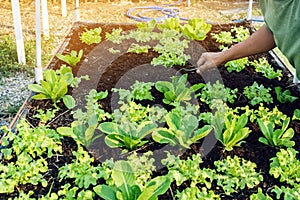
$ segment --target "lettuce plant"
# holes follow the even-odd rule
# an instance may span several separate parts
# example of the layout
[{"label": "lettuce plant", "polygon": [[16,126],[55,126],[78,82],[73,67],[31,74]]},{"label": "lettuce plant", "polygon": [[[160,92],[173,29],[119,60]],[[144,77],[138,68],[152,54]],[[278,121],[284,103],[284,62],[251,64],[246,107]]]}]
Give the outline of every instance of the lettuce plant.
[{"label": "lettuce plant", "polygon": [[292,121],[293,120],[300,120],[300,109],[295,109],[293,113]]},{"label": "lettuce plant", "polygon": [[50,129],[45,126],[39,126],[35,128],[31,128],[29,124],[23,118],[17,126],[18,134],[15,133],[7,129],[4,131],[8,134],[2,138],[2,145],[6,147],[9,143],[9,141],[12,141],[12,147],[7,149],[6,148],[2,150],[3,154],[6,159],[12,159],[12,153],[14,153],[17,157],[23,153],[27,154],[33,158],[36,158],[40,156],[47,155],[47,157],[51,157],[54,151],[56,153],[61,153],[62,151],[60,144],[62,143],[60,142],[61,136],[54,130]]},{"label": "lettuce plant", "polygon": [[163,143],[167,143],[173,146],[178,145],[185,148],[189,148],[190,145],[196,142],[209,134],[212,129],[210,125],[206,125],[199,129],[198,126],[198,121],[197,117],[191,114],[187,114],[183,115],[175,108],[166,115],[165,117],[168,128],[158,128],[153,132],[152,137],[156,142]]},{"label": "lettuce plant", "polygon": [[130,101],[129,103],[125,103],[118,109],[114,110],[112,122],[104,122],[100,124],[98,128],[104,133],[106,133],[105,142],[108,146],[113,148],[120,147],[124,147],[129,150],[133,150],[147,143],[147,140],[144,138],[153,132],[157,126],[156,122],[150,115],[152,108],[143,106],[134,102]]},{"label": "lettuce plant", "polygon": [[250,62],[250,65],[254,66],[256,72],[259,72],[263,74],[266,78],[271,79],[278,78],[278,80],[281,80],[282,74],[282,70],[277,70],[275,71],[273,67],[270,65],[265,57],[261,58],[258,59],[260,60],[255,60],[252,62]]},{"label": "lettuce plant", "polygon": [[250,109],[248,105],[246,106],[241,108],[241,110],[244,110],[247,115],[250,119],[250,122],[254,122],[258,119],[260,119],[264,121],[271,121],[275,124],[280,125],[282,125],[282,121],[284,121],[287,117],[288,116],[282,113],[282,112],[278,110],[277,106],[274,107],[273,110],[271,110],[263,105],[261,102],[258,108],[259,109]]},{"label": "lettuce plant", "polygon": [[270,93],[271,88],[265,88],[263,84],[259,85],[256,81],[250,86],[246,86],[244,89],[243,94],[250,100],[250,104],[253,106],[260,103],[260,102],[271,103],[273,102],[273,99]]},{"label": "lettuce plant", "polygon": [[171,17],[166,19],[162,22],[157,24],[157,28],[162,31],[165,29],[172,30],[177,30],[175,31],[180,32],[180,25],[181,27],[179,17]]},{"label": "lettuce plant", "polygon": [[147,45],[142,46],[134,43],[133,42],[129,48],[128,48],[127,52],[132,53],[140,54],[143,53],[148,53],[148,50],[150,47],[151,46]]},{"label": "lettuce plant", "polygon": [[235,26],[236,27],[232,27],[230,31],[220,31],[222,32],[215,34],[216,33],[212,33],[212,38],[216,40],[216,42],[223,44],[219,46],[219,49],[224,49],[229,48],[227,47],[233,44],[233,43],[237,43],[242,41],[246,39],[250,36],[250,30],[242,26],[237,27]]},{"label": "lettuce plant", "polygon": [[166,158],[161,161],[163,165],[165,165],[168,169],[168,175],[173,181],[174,179],[177,186],[178,186],[182,185],[185,181],[189,181],[191,187],[195,187],[198,185],[202,185],[207,188],[211,188],[212,183],[216,176],[215,171],[214,169],[202,168],[201,169],[200,164],[204,162],[203,161],[200,154],[195,154],[190,158],[184,159],[186,160],[181,159],[177,156],[171,155],[168,151],[167,154],[167,158]]},{"label": "lettuce plant", "polygon": [[0,194],[3,193],[13,193],[15,189],[16,188],[20,185],[30,184],[35,185],[41,184],[43,186],[41,187],[46,187],[48,184],[47,180],[43,177],[43,174],[47,172],[48,168],[47,162],[45,158],[32,159],[26,152],[24,153],[19,155],[18,160],[16,163],[9,163],[6,165],[0,164]]},{"label": "lettuce plant", "polygon": [[121,35],[122,31],[123,31],[122,28],[118,28],[116,29],[114,28],[111,33],[106,32],[105,34],[106,40],[113,42],[115,44],[120,44],[125,37],[124,35]]},{"label": "lettuce plant", "polygon": [[207,84],[201,83],[203,84],[198,84],[197,89],[200,89],[201,87],[201,91],[197,94],[196,93],[196,97],[200,97],[200,100],[210,105],[214,99],[218,100],[227,101],[231,103],[234,103],[236,96],[237,90],[238,92],[237,88],[232,90],[233,89],[227,88],[217,80],[216,83],[212,84],[209,81]]},{"label": "lettuce plant", "polygon": [[58,70],[52,70],[54,69],[45,70],[43,74],[44,74],[44,80],[40,80],[40,85],[38,84],[31,84],[27,87],[31,90],[38,93],[32,97],[33,99],[38,100],[49,99],[53,102],[55,107],[57,107],[56,104],[58,102],[62,99],[65,105],[70,109],[74,107],[75,105],[75,101],[71,95],[67,95],[69,85],[71,87],[78,87],[78,85],[81,81],[81,79],[85,79],[88,80],[88,76],[79,77],[74,77],[72,73],[72,69],[64,65]]},{"label": "lettuce plant", "polygon": [[98,28],[91,29],[89,30],[85,28],[85,30],[80,36],[80,40],[84,43],[88,45],[95,44],[97,44],[101,42],[101,37],[100,35],[102,31],[101,27],[96,27]]},{"label": "lettuce plant", "polygon": [[212,127],[213,125],[215,135],[218,140],[224,145],[226,151],[232,151],[234,146],[240,146],[240,143],[241,145],[243,138],[244,140],[248,136],[251,131],[248,127],[245,127],[248,121],[248,117],[245,113],[240,115],[232,113],[234,112],[226,109],[224,110],[220,110],[216,111],[212,117],[211,121]]},{"label": "lettuce plant", "polygon": [[[112,92],[118,92],[119,98],[118,104],[121,105],[119,109],[114,110],[114,116],[115,120],[120,122],[125,119],[137,123],[144,121],[164,122],[163,116],[168,112],[163,108],[156,106],[143,106],[139,103],[136,103],[135,100],[141,101],[146,100],[153,100],[153,97],[151,93],[151,89],[154,83],[150,82],[142,82],[136,81],[132,86],[131,84],[130,90],[119,88],[112,88]],[[126,117],[123,120],[122,117]]]},{"label": "lettuce plant", "polygon": [[229,195],[233,193],[238,189],[253,188],[258,185],[262,180],[263,182],[263,176],[255,171],[256,165],[255,163],[246,160],[235,155],[232,159],[230,156],[227,156],[226,159],[215,161],[214,164],[216,167],[216,171],[218,172],[217,177],[217,185],[221,186],[226,194]]},{"label": "lettuce plant", "polygon": [[231,34],[231,32],[223,31],[217,34],[212,33],[211,36],[212,34],[212,38],[216,40],[216,42],[223,44],[228,45],[232,44],[234,40],[234,38]]},{"label": "lettuce plant", "polygon": [[156,24],[156,20],[153,19],[147,22],[140,22],[136,23],[137,28],[140,30],[147,32],[152,32],[154,29],[157,23]]},{"label": "lettuce plant", "polygon": [[282,197],[286,200],[293,200],[300,199],[300,188],[299,186],[295,187],[281,186],[282,187],[275,186],[271,191],[275,193],[276,195],[276,199],[282,199]]},{"label": "lettuce plant", "polygon": [[192,18],[194,19],[189,19],[187,24],[185,24],[182,26],[181,27],[181,32],[190,39],[192,40],[196,40],[200,41],[205,39],[207,35],[207,34],[211,29],[212,25],[211,24],[207,24],[204,19]]},{"label": "lettuce plant", "polygon": [[136,200],[153,199],[157,199],[159,195],[163,194],[167,191],[170,186],[171,182],[170,178],[167,176],[159,176],[150,180],[145,184],[144,188],[140,188],[136,183],[137,177],[129,161],[120,160],[120,161],[115,162],[112,170],[111,175],[112,183],[108,185],[109,184],[100,184],[94,187],[93,189],[97,195],[106,200],[115,200],[119,199],[128,200]]},{"label": "lettuce plant", "polygon": [[291,103],[298,99],[298,97],[294,96],[292,96],[290,91],[288,90],[282,91],[282,88],[280,86],[276,86],[278,87],[275,87],[275,91],[277,98],[278,101],[282,103],[291,102]]},{"label": "lettuce plant", "polygon": [[126,121],[128,122],[122,122],[119,124],[115,122],[104,122],[99,125],[99,129],[104,133],[108,135],[105,138],[105,142],[109,147],[113,148],[120,147],[124,147],[128,149],[129,150],[133,150],[147,143],[147,140],[144,140],[146,136],[150,134],[154,131],[157,126],[156,124],[150,121],[148,121],[142,122],[138,124],[132,122]]},{"label": "lettuce plant", "polygon": [[63,55],[58,53],[57,55],[56,53],[56,57],[61,60],[68,64],[72,67],[76,66],[78,62],[80,62],[81,59],[83,55],[83,50],[80,50],[77,55],[77,51],[73,50],[72,50],[70,54]]},{"label": "lettuce plant", "polygon": [[136,177],[136,184],[142,189],[144,189],[145,186],[150,179],[151,181],[152,174],[156,169],[155,164],[154,166],[155,159],[150,157],[153,156],[153,152],[152,151],[148,151],[143,154],[138,154],[135,152],[134,152],[126,158],[132,167],[133,170]]},{"label": "lettuce plant", "polygon": [[[164,31],[160,34],[161,38],[159,39],[159,43],[153,47],[153,50],[159,53],[160,55],[152,60],[151,63],[153,66],[162,65],[166,67],[171,67],[175,65],[183,66],[185,65],[187,60],[190,59],[190,55],[186,55],[184,52],[185,49],[188,48],[189,40],[183,39],[181,39],[181,34],[177,33],[173,30],[174,31]],[[168,34],[171,32],[175,32],[174,37],[166,37],[169,36],[164,33]]]},{"label": "lettuce plant", "polygon": [[245,40],[250,37],[250,33],[249,29],[242,26],[234,26],[236,27],[233,27],[232,26],[231,31],[234,35],[234,40],[232,41],[239,43],[237,42],[241,42]]},{"label": "lettuce plant", "polygon": [[266,195],[264,194],[261,188],[258,188],[258,192],[257,193],[253,193],[250,197],[250,200],[273,200],[268,194]]},{"label": "lettuce plant", "polygon": [[142,101],[143,100],[153,100],[153,97],[151,93],[152,86],[155,84],[152,82],[141,82],[136,80],[134,84],[130,86],[130,90],[128,90],[120,88],[112,88],[113,93],[114,92],[118,92],[119,96],[119,102],[117,103],[121,104],[130,102],[136,100]]},{"label": "lettuce plant", "polygon": [[91,163],[94,162],[94,158],[90,157],[87,151],[83,150],[83,149],[79,144],[78,146],[78,150],[74,152],[73,153],[73,154],[75,158],[72,163],[66,164],[63,166],[59,168],[59,172],[58,176],[60,179],[60,181],[67,178],[74,179],[74,183],[80,188],[84,188],[86,189],[91,185],[96,185],[98,179],[103,177],[104,172],[102,167],[100,166],[92,166]]},{"label": "lettuce plant", "polygon": [[3,155],[2,160],[6,162],[0,163],[0,194],[5,193],[12,193],[20,185],[30,184],[35,185],[41,184],[43,188],[48,185],[48,183],[44,176],[48,169],[46,158],[50,158],[55,153],[62,153],[61,143],[60,140],[61,138],[57,132],[44,126],[40,126],[33,128],[22,118],[15,129],[19,132],[15,133],[7,128],[1,128],[6,134],[1,140],[1,144],[4,148],[0,151]]},{"label": "lettuce plant", "polygon": [[257,119],[258,124],[264,136],[259,138],[259,141],[267,145],[273,146],[277,146],[281,147],[283,146],[287,147],[291,147],[295,145],[295,142],[290,139],[292,139],[294,135],[294,131],[292,128],[288,128],[289,122],[290,122],[290,118],[286,118],[283,122],[281,128],[275,129],[276,124],[272,121]]},{"label": "lettuce plant", "polygon": [[121,38],[124,39],[133,39],[137,42],[145,43],[146,42],[150,42],[153,36],[157,34],[156,32],[149,32],[144,30],[138,29],[134,30],[130,30],[128,34],[122,36]]},{"label": "lettuce plant", "polygon": [[204,200],[221,200],[221,197],[213,192],[213,191],[206,189],[208,188],[203,187],[200,189],[197,187],[189,187],[180,192],[177,189],[176,196],[175,194],[176,199],[193,200],[199,199]]},{"label": "lettuce plant", "polygon": [[76,109],[73,113],[74,120],[71,124],[71,127],[60,127],[56,129],[60,134],[64,136],[71,137],[76,141],[88,147],[90,146],[93,141],[102,136],[100,133],[96,136],[94,135],[98,125],[102,121],[111,118],[110,114],[104,111],[97,101],[103,99],[107,97],[108,93],[107,91],[103,92],[98,92],[93,89],[89,93],[86,97],[87,102],[85,107],[87,111],[83,112],[82,109]]},{"label": "lettuce plant", "polygon": [[49,120],[51,120],[55,117],[55,113],[60,110],[58,109],[48,109],[45,111],[41,109],[38,109],[37,112],[38,112],[34,117],[39,119],[40,120],[39,122],[39,126],[46,126],[48,121],[50,123],[51,121]]},{"label": "lettuce plant", "polygon": [[171,104],[177,102],[185,102],[191,100],[192,96],[193,93],[200,87],[199,85],[195,85],[191,87],[187,87],[187,74],[185,74],[181,76],[175,76],[171,77],[172,81],[173,82],[163,81],[157,81],[155,84],[155,88],[159,91],[163,93],[164,93],[164,97],[163,102],[166,104]]},{"label": "lettuce plant", "polygon": [[299,152],[292,148],[288,148],[286,149],[280,149],[280,151],[276,153],[276,157],[271,158],[270,169],[269,173],[275,177],[275,178],[279,178],[280,182],[285,182],[292,186],[299,188],[300,184],[300,162],[297,158],[297,153]]},{"label": "lettuce plant", "polygon": [[225,66],[228,72],[230,72],[234,71],[239,72],[243,70],[249,63],[248,57],[244,57],[244,58],[237,59],[232,61],[230,61],[225,64]]}]

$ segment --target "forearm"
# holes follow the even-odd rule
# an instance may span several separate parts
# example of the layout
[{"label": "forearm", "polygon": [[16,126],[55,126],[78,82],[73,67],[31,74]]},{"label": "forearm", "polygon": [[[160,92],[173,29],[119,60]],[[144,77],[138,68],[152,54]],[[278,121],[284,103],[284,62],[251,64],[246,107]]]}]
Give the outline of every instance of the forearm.
[{"label": "forearm", "polygon": [[222,55],[222,59],[223,59],[222,63],[244,57],[269,51],[270,50],[274,48],[276,46],[272,32],[270,32],[266,26],[265,24],[264,26],[250,36],[248,39],[233,46],[229,49],[221,53]]}]

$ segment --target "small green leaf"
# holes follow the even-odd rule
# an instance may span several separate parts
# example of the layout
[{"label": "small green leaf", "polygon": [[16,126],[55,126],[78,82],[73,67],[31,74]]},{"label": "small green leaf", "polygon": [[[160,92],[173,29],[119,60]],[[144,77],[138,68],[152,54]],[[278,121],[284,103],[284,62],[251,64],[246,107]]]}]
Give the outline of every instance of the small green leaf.
[{"label": "small green leaf", "polygon": [[104,199],[105,200],[117,200],[116,193],[116,192],[112,187],[105,185],[99,185],[93,188],[93,189],[97,195]]},{"label": "small green leaf", "polygon": [[71,109],[75,107],[75,99],[70,95],[66,95],[62,98],[65,105],[68,109]]},{"label": "small green leaf", "polygon": [[58,127],[57,130],[58,133],[62,135],[67,137],[76,138],[76,136],[73,132],[73,128],[67,127]]},{"label": "small green leaf", "polygon": [[155,200],[157,199],[159,195],[164,194],[169,188],[171,184],[171,179],[167,176],[158,176],[150,181],[140,195],[137,200],[146,200],[144,199],[151,200]]}]

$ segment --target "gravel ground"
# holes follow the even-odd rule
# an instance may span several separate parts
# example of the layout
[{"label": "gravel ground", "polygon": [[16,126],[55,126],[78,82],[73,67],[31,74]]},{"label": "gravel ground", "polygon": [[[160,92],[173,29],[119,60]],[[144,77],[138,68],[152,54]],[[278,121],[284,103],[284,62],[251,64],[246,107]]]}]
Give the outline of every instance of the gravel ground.
[{"label": "gravel ground", "polygon": [[[204,1],[200,1],[196,4],[192,4],[191,7],[187,7],[184,1],[175,7],[180,9],[180,17],[187,18],[191,18],[196,17],[206,19],[211,22],[223,23],[235,19],[239,19],[245,16],[248,1],[236,0],[237,1],[229,0],[225,1],[219,0],[208,0]],[[141,6],[160,6],[164,3],[171,3],[177,1],[155,1],[151,2],[147,1],[141,1],[141,3],[133,3],[130,1],[121,0],[123,1],[113,1],[111,4],[106,1],[80,3],[80,21],[97,22],[127,22],[136,23],[133,19],[126,17],[126,13],[129,8]],[[18,73],[8,78],[0,77],[0,125],[9,125],[20,106],[28,96],[29,92],[27,88],[29,84],[33,82],[33,78],[26,74]],[[64,38],[67,34],[72,26],[74,18],[74,5],[70,3],[67,4],[68,11],[67,16],[63,18],[61,15],[61,8],[59,3],[53,3],[53,1],[48,1],[49,24],[51,37],[54,37],[54,47],[59,47]],[[21,16],[24,40],[28,40],[35,37],[35,1],[22,1],[20,4]],[[14,36],[13,22],[10,1],[0,0],[0,28],[0,35],[10,35]],[[156,13],[146,13],[155,16]],[[56,53],[56,49],[53,49],[53,54]],[[257,3],[254,3],[254,7],[257,7]],[[133,12],[132,15],[137,14]]]},{"label": "gravel ground", "polygon": [[29,96],[29,92],[27,88],[30,83],[33,83],[33,79],[30,75],[23,73],[19,73],[7,78],[3,76],[0,80],[0,127],[3,125],[9,125],[9,124],[12,120],[14,116],[27,97]]}]

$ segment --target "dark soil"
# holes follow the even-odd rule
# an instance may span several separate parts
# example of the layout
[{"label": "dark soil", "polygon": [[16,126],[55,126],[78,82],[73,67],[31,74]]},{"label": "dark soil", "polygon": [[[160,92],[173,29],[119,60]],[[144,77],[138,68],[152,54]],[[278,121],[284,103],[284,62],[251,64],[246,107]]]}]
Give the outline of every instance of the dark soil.
[{"label": "dark soil", "polygon": [[[86,27],[93,28],[101,26],[102,30],[102,38],[105,38],[104,32],[110,32],[114,28],[122,27],[123,30],[129,30],[136,27],[132,24],[85,24],[79,23],[74,25],[72,30],[66,39],[65,46],[61,46],[61,53],[68,53],[72,50],[78,51],[82,48],[85,56],[82,62],[73,69],[74,74],[78,76],[86,74],[90,75],[91,80],[83,82],[79,89],[72,91],[79,104],[84,102],[83,96],[90,90],[94,88],[99,91],[110,90],[115,87],[120,86],[120,81],[124,76],[128,76],[122,83],[122,87],[127,88],[136,80],[150,81],[165,80],[170,80],[167,73],[175,74],[162,68],[151,68],[151,70],[146,70],[151,60],[158,55],[156,52],[151,51],[147,54],[143,54],[139,55],[130,53],[124,53],[112,59],[108,51],[103,47],[117,47],[107,41],[102,45],[84,45],[80,42],[79,37]],[[214,168],[214,161],[222,159],[229,155],[232,156],[236,155],[257,164],[257,171],[263,175],[264,179],[259,185],[263,190],[263,192],[275,197],[271,190],[276,185],[284,185],[269,175],[269,168],[270,158],[275,156],[278,149],[264,145],[257,140],[262,134],[259,129],[258,125],[249,122],[247,125],[252,131],[249,136],[241,146],[235,148],[231,151],[224,151],[223,147],[218,141],[211,149],[208,147],[203,147],[204,139],[192,145],[191,148],[183,151],[176,148],[171,148],[156,143],[152,141],[141,148],[138,152],[142,153],[152,149],[154,156],[157,161],[157,170],[156,175],[166,174],[166,169],[159,165],[159,159],[164,157],[166,148],[174,153],[184,158],[190,157],[192,154],[199,153],[203,156],[203,161],[202,167]],[[188,73],[188,80],[191,85],[209,80],[214,82],[216,78],[215,74],[221,74],[221,79],[227,88],[238,88],[241,100],[229,105],[233,107],[248,105],[248,102],[242,93],[242,89],[248,85],[252,85],[254,81],[272,88],[279,86],[286,89],[291,83],[291,75],[286,69],[282,69],[274,59],[269,53],[252,56],[248,59],[253,60],[265,55],[274,68],[283,70],[284,75],[281,81],[267,79],[249,67],[238,73],[234,72],[230,73],[222,66],[205,74],[205,79],[196,73],[180,71],[180,74]],[[53,158],[48,160],[50,170],[47,177],[51,183],[55,179],[52,191],[54,192],[58,190],[61,183],[57,182],[57,168],[72,161],[72,156],[71,152],[76,149],[76,144],[70,139],[63,140],[64,152],[59,161]],[[112,149],[105,145],[102,137],[95,141],[88,150],[98,160],[95,162],[101,162],[107,158],[122,159],[126,156],[121,154],[121,149]],[[38,109],[47,109],[51,107],[51,101],[36,101],[32,100],[24,109],[28,109],[27,119],[32,126],[38,126],[38,121],[33,117]],[[282,104],[276,100],[276,95],[273,88],[271,92],[274,102],[265,106],[271,109],[277,106],[279,110],[290,117],[295,109],[300,107],[300,99],[290,103]],[[251,189],[239,190],[231,196],[226,196],[220,188],[213,182],[212,189],[217,194],[221,194],[222,199],[248,199],[251,194],[257,192],[257,187]],[[61,110],[56,119],[50,125],[51,128],[56,128],[62,126],[69,126],[73,119],[71,113],[66,108]],[[198,43],[207,51],[217,51],[219,45],[209,36],[205,40]],[[295,149],[300,152],[300,123],[293,121],[290,125],[295,131],[294,141],[296,142]],[[152,94],[155,98],[155,102],[141,102],[144,104],[160,105],[168,109],[171,108],[162,103],[162,95],[153,88]],[[250,27],[249,24],[240,23],[242,24],[229,24],[213,25],[211,32],[227,31],[234,25],[242,25]],[[110,111],[114,108],[115,104],[111,93],[108,98],[100,102],[105,110]],[[171,189],[165,194],[158,199],[173,199],[172,192],[184,189],[185,186],[178,188],[173,183]],[[192,50],[195,57],[184,67],[190,67],[194,65],[201,52]],[[54,58],[48,67],[57,69],[64,63]],[[295,86],[288,88],[294,96],[300,97],[299,89]],[[34,188],[36,195],[47,193],[49,188]],[[197,101],[199,103],[201,112],[210,111],[208,105]],[[22,187],[23,190],[33,189],[32,185]],[[2,196],[1,199],[15,196],[15,193],[10,196]],[[206,137],[214,140],[213,133]],[[134,72],[130,73],[135,67],[139,73]],[[180,66],[175,66],[174,69],[179,70]],[[126,49],[126,45],[117,48],[122,48]]]}]

